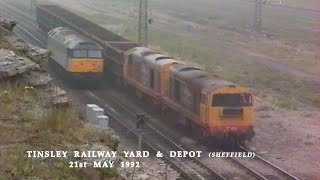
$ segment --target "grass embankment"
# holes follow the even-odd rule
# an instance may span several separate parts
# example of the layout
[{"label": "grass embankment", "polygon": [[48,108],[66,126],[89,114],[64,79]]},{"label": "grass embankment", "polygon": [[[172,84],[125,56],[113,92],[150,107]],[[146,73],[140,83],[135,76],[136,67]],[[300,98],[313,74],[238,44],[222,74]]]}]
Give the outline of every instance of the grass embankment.
[{"label": "grass embankment", "polygon": [[28,158],[26,154],[26,150],[70,150],[81,149],[81,145],[89,143],[95,143],[108,146],[113,149],[117,149],[118,141],[113,140],[110,136],[84,125],[76,111],[72,109],[60,109],[49,107],[50,101],[45,91],[36,89],[30,90],[7,83],[0,83],[0,147],[1,151],[0,164],[0,179],[10,179],[16,177],[30,178],[32,177],[46,179],[91,179],[94,174],[94,177],[109,178],[116,177],[118,172],[114,169],[103,169],[99,170],[87,168],[88,169],[77,169],[69,168],[69,159],[45,158],[47,159],[32,158]]}]

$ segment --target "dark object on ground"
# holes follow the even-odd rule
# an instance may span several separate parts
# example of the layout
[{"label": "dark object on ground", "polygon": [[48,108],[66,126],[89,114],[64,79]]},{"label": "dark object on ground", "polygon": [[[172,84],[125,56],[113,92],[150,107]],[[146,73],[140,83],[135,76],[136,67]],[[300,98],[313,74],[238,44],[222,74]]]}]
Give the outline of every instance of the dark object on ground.
[{"label": "dark object on ground", "polygon": [[10,19],[6,18],[0,16],[0,26],[9,31],[12,32],[17,23],[14,21]]}]

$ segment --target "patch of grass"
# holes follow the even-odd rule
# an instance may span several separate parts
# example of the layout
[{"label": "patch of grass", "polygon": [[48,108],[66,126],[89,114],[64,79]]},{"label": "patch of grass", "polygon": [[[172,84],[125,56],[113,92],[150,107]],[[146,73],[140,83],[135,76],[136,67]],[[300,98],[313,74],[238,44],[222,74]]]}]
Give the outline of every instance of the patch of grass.
[{"label": "patch of grass", "polygon": [[28,121],[35,120],[39,117],[38,114],[34,113],[34,109],[37,108],[41,108],[40,105],[40,101],[41,101],[38,95],[41,94],[40,91],[30,90],[28,90],[23,87],[18,86],[7,83],[0,85],[0,99],[1,97],[0,106],[0,117],[4,119],[11,119],[14,117],[21,116],[20,120],[24,122]]},{"label": "patch of grass", "polygon": [[79,173],[81,169],[75,168],[69,168],[69,159],[58,159],[52,158],[42,159],[28,158],[26,155],[26,150],[32,150],[39,147],[23,146],[17,146],[9,152],[5,154],[4,158],[0,159],[0,163],[4,163],[6,165],[0,171],[3,170],[6,176],[4,179],[26,178],[26,179],[30,178],[41,179],[68,179],[72,180],[83,179],[90,179],[90,177],[83,175]]},{"label": "patch of grass", "polygon": [[67,133],[73,130],[78,127],[79,127],[80,123],[79,119],[78,119],[73,111],[68,109],[64,110],[59,109],[55,108],[52,108],[47,110],[44,114],[43,121],[40,122],[38,128],[39,131],[48,130],[53,132],[66,133]]},{"label": "patch of grass", "polygon": [[11,154],[4,157],[4,161],[6,162],[4,169],[5,173],[9,176],[13,177],[18,176],[28,177],[35,173],[35,162],[33,162],[33,159],[27,157],[25,153],[25,149],[26,148],[22,147],[21,148],[14,151],[15,152]]},{"label": "patch of grass", "polygon": [[35,166],[34,168],[34,163],[32,163],[32,159],[30,158],[28,158],[23,155],[10,155],[6,160],[7,163],[8,161],[8,164],[6,164],[5,171],[6,173],[11,175],[12,176],[22,176],[27,177],[33,174],[34,172]]},{"label": "patch of grass", "polygon": [[317,95],[317,94],[312,98],[312,102],[318,106],[320,106],[320,94]]},{"label": "patch of grass", "polygon": [[288,101],[281,101],[275,104],[282,108],[289,110],[297,110],[297,108],[296,103]]},{"label": "patch of grass", "polygon": [[107,146],[111,148],[113,150],[117,150],[119,145],[119,139],[118,139],[115,137],[114,137],[109,133],[105,131],[100,131],[102,130],[97,131],[97,130],[91,127],[80,127],[82,128],[78,128],[77,131],[73,131],[73,136],[77,139],[82,142],[88,141],[93,142],[97,142],[102,143]]},{"label": "patch of grass", "polygon": [[32,111],[26,110],[21,116],[21,121],[24,122],[28,122],[35,121],[39,120],[36,114]]},{"label": "patch of grass", "polygon": [[48,173],[49,173],[49,177],[56,179],[82,179],[85,178],[78,175],[80,175],[79,172],[80,169],[76,168],[70,168],[68,162],[70,161],[65,160],[58,163],[55,163],[54,168],[51,169]]},{"label": "patch of grass", "polygon": [[12,117],[12,116],[16,110],[17,109],[13,106],[11,106],[9,105],[4,103],[0,103],[0,118],[3,119],[11,119]]},{"label": "patch of grass", "polygon": [[116,178],[118,175],[118,171],[116,167],[112,167],[114,168],[100,168],[99,170],[102,176],[106,178]]},{"label": "patch of grass", "polygon": [[260,118],[265,119],[263,118],[268,118],[273,117],[269,114],[263,114],[259,116]]}]

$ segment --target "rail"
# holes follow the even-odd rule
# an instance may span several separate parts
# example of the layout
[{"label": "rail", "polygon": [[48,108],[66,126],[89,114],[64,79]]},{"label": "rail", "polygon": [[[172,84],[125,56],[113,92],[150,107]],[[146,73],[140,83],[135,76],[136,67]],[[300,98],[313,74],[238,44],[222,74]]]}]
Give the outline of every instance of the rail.
[{"label": "rail", "polygon": [[[272,168],[274,169],[280,173],[288,179],[297,180],[298,180],[300,179],[296,177],[286,171],[282,169],[276,165],[273,164],[267,160],[263,158],[257,154],[255,152],[255,156],[254,158],[259,161],[263,162],[263,163],[268,165]],[[247,152],[251,151],[251,152],[253,151],[249,150],[242,146],[239,146],[239,147],[242,151]]]}]

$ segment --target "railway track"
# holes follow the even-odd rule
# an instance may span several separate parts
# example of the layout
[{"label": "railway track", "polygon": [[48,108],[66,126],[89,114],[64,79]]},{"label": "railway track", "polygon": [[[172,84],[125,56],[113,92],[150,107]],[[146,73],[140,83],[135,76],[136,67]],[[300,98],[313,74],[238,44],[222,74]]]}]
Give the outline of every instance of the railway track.
[{"label": "railway track", "polygon": [[[249,179],[270,180],[282,179],[293,180],[298,180],[298,178],[281,169],[277,166],[257,155],[253,159],[247,158],[227,158],[223,160],[226,164],[230,164],[239,168],[243,174],[249,174],[245,177]],[[183,143],[179,142],[179,147],[187,151],[195,151],[200,149],[195,147],[200,147],[202,143],[193,144],[194,148],[189,146],[188,144]],[[117,98],[113,100],[113,101],[124,109],[129,109],[128,105],[123,105],[123,100],[121,103],[120,97],[108,97],[108,99]],[[213,162],[217,159],[214,159],[212,163],[208,164],[204,163],[201,159],[196,159],[205,166],[209,167],[210,166],[218,164]],[[161,134],[165,134],[159,130],[153,124],[149,127],[152,127],[153,131],[157,131]],[[202,150],[203,154],[207,154],[213,150],[208,148]],[[240,151],[247,152],[254,152],[241,147]],[[214,151],[218,152],[223,151],[222,149],[214,148]],[[152,121],[162,121],[154,116],[150,118],[156,118]],[[176,140],[172,140],[172,138],[164,137],[171,141],[178,141]],[[141,103],[139,106],[143,106]],[[131,111],[130,109],[126,111]]]},{"label": "railway track", "polygon": [[38,28],[36,21],[28,15],[24,13],[20,12],[15,8],[11,6],[0,2],[0,5],[1,13],[10,14],[10,17],[22,22],[27,23],[32,26]]},{"label": "railway track", "polygon": [[[2,3],[0,3],[0,14],[6,17],[10,18],[16,21],[17,22],[16,29],[12,32],[14,33],[19,37],[25,41],[31,42],[42,48],[46,48],[45,42],[45,38],[46,34],[41,31],[38,27],[36,21],[24,14]],[[30,33],[32,30],[32,32],[36,31],[38,33]]]},{"label": "railway track", "polygon": [[[152,125],[153,124],[146,123],[146,127],[144,130],[144,134],[146,135],[143,139],[145,145],[150,148],[155,152],[160,151],[164,153],[163,158],[167,161],[181,173],[189,179],[200,179],[204,180],[217,179],[225,180],[225,178],[210,168],[202,162],[197,158],[183,158],[169,157],[168,150],[175,151],[188,151],[183,148],[161,132]],[[134,135],[138,138],[139,134],[139,131],[135,129],[136,115],[139,112],[134,112],[122,104],[117,101],[113,99],[108,98],[109,104],[111,100],[112,105],[108,105],[110,104],[104,106],[106,111],[110,117],[115,120],[128,130]],[[103,101],[103,100],[95,95],[97,93],[87,92],[90,96],[95,98],[96,100]],[[117,110],[121,109],[121,114],[125,113],[130,116],[121,117],[120,114],[115,112],[115,105]]]},{"label": "railway track", "polygon": [[[168,153],[164,153],[163,159],[169,163],[176,169],[187,179],[227,179],[204,163],[201,159],[195,158],[170,158]],[[255,163],[246,160],[242,160],[231,158],[230,159],[233,163],[245,170],[249,173],[256,179],[273,179],[277,178],[284,179],[298,179],[280,168],[272,164],[266,160],[259,156],[255,157]],[[96,93],[87,90],[86,94],[100,102],[104,107],[108,115],[116,122],[136,137],[140,136],[139,135],[139,131],[136,130],[134,126],[135,126],[136,113],[117,101],[111,99],[113,106],[107,105],[102,98],[95,95]],[[164,152],[169,149],[176,151],[189,151],[190,149],[183,147],[170,138],[165,135],[157,129],[151,124],[147,124],[147,128],[145,132],[147,136],[144,140],[144,145],[155,152],[160,151]],[[271,176],[269,172],[267,173],[255,170],[254,166],[257,166],[258,162],[263,166],[271,168],[273,172]],[[44,45],[41,39],[36,37],[27,29],[21,26],[17,26],[23,31],[25,31],[25,35],[29,35],[30,37],[35,39],[40,42]],[[29,24],[23,20],[24,14],[18,13],[20,17],[16,18],[25,25]],[[9,14],[16,12],[11,8],[11,12],[6,12]],[[241,147],[243,152],[248,152],[245,148]],[[121,108],[122,113],[117,112]],[[124,118],[123,114],[128,114]],[[117,106],[116,111],[114,107]],[[38,29],[37,27],[32,27]]]},{"label": "railway track", "polygon": [[[255,162],[248,165],[252,168],[251,169],[259,167],[261,168],[258,170],[255,171],[260,173],[258,174],[265,174],[265,170],[269,169],[268,172],[268,174],[263,176],[263,178],[261,176],[261,179],[265,179],[265,180],[270,179],[282,179],[295,180],[299,180],[299,179],[286,171],[282,169],[276,165],[273,164],[267,160],[263,158],[257,154],[255,154],[254,161]],[[240,147],[238,148],[244,152],[251,152],[253,151],[249,150],[242,146],[238,146]],[[249,162],[242,162],[242,164],[246,164]],[[263,167],[263,170],[261,170],[262,169],[261,167]],[[238,161],[239,163],[242,161]],[[269,173],[271,172],[272,174]]]}]

